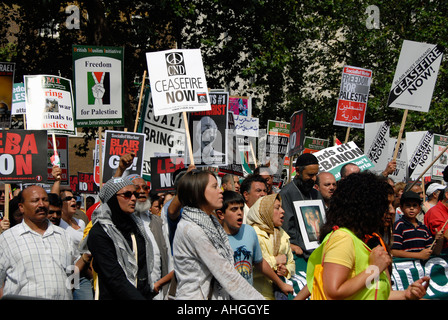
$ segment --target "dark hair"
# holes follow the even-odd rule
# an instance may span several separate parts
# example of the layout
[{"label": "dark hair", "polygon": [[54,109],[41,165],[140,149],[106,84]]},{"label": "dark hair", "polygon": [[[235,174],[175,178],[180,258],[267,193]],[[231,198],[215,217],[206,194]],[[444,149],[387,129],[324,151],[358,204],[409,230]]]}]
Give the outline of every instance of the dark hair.
[{"label": "dark hair", "polygon": [[182,205],[192,207],[199,208],[207,204],[204,192],[209,181],[209,176],[211,175],[216,179],[215,174],[210,171],[206,170],[202,171],[195,169],[188,172],[179,180],[177,191],[178,198]]},{"label": "dark hair", "polygon": [[340,180],[336,189],[330,200],[328,212],[326,214],[326,221],[321,230],[320,241],[322,242],[325,237],[335,226],[349,228],[358,238],[363,239],[365,235],[371,234],[375,232],[380,233],[384,228],[383,218],[388,208],[388,196],[390,193],[387,182],[370,172],[365,171],[358,173],[350,174],[347,178]]},{"label": "dark hair", "polygon": [[254,182],[261,182],[267,187],[265,178],[258,174],[250,174],[252,175],[248,175],[243,181],[240,186],[240,192],[243,196],[245,191],[249,193],[251,189],[253,181]]},{"label": "dark hair", "polygon": [[234,191],[230,191],[228,190],[223,192],[223,205],[221,209],[223,212],[223,214],[230,204],[243,204],[243,206],[245,202],[243,196],[239,193]]},{"label": "dark hair", "polygon": [[48,193],[49,204],[53,206],[60,207],[62,207],[62,201],[59,195],[58,195],[54,193]]}]

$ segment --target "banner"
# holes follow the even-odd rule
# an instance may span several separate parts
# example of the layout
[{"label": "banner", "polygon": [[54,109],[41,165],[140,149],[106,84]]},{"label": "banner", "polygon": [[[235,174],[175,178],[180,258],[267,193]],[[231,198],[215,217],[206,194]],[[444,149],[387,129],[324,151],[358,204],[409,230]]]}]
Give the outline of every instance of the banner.
[{"label": "banner", "polygon": [[[433,159],[432,156],[432,151],[434,143],[433,133],[429,131],[422,131],[420,132],[407,132],[406,135],[407,148],[408,168],[408,173],[407,178],[413,180],[417,179],[420,175],[431,163]],[[431,177],[431,170],[427,170],[424,176]]]},{"label": "banner", "polygon": [[23,183],[36,182],[45,182],[47,175],[47,131],[43,130],[0,130],[0,181],[10,183],[25,182]]},{"label": "banner", "polygon": [[[211,109],[207,111],[194,112],[190,113],[188,123],[195,166],[205,165],[210,166],[218,166],[227,165],[226,151],[228,143],[227,142],[226,131],[228,127],[228,93],[222,92],[220,93],[214,92],[209,94],[211,103]],[[190,161],[187,147],[185,152],[187,164]]]},{"label": "banner", "polygon": [[200,49],[174,49],[172,50],[146,53],[148,71],[154,108],[154,115],[158,116],[186,111],[190,112],[197,111],[206,111],[211,109],[208,91]]},{"label": "banner", "polygon": [[73,71],[74,87],[76,107],[75,118],[75,123],[77,127],[119,126],[124,126],[123,111],[124,98],[123,83],[123,74],[124,48],[120,47],[105,47],[78,45],[72,45]]},{"label": "banner", "polygon": [[177,113],[159,116],[155,116],[152,103],[150,90],[147,88],[145,95],[143,114],[144,114],[141,128],[139,131],[145,134],[145,152],[143,162],[143,169],[142,173],[145,180],[150,180],[151,171],[150,158],[161,155],[170,155],[183,156],[185,149],[185,125],[181,113]]},{"label": "banner", "polygon": [[88,173],[78,172],[78,185],[77,189],[79,193],[86,193],[93,194],[97,193],[99,189],[94,180],[94,174],[92,173]]},{"label": "banner", "polygon": [[290,158],[295,155],[300,153],[303,149],[303,143],[305,136],[306,113],[304,110],[300,110],[293,113],[290,119],[290,129],[289,146],[288,155]]},{"label": "banner", "polygon": [[373,71],[361,68],[349,66],[344,66],[342,76],[340,89],[334,121],[334,125],[357,128],[364,128],[364,124],[368,98],[372,76],[372,72]]},{"label": "banner", "polygon": [[375,166],[375,168],[371,170],[377,174],[381,174],[383,170],[387,167],[388,161],[389,142],[390,132],[390,126],[387,122],[381,121],[383,122],[365,123],[364,150],[366,155],[369,159]]},{"label": "banner", "polygon": [[393,81],[391,90],[389,94],[388,105],[390,107],[424,112],[428,113],[439,69],[443,54],[443,48],[437,45],[404,40],[401,50]]},{"label": "banner", "polygon": [[71,80],[53,75],[25,75],[24,80],[26,103],[26,115],[27,129],[32,130],[47,130],[49,134],[53,133],[56,134],[75,135],[75,130],[74,121],[73,100]]},{"label": "banner", "polygon": [[9,62],[0,62],[0,102],[2,102],[0,105],[0,128],[11,128],[11,116],[13,96],[13,90],[15,67],[15,63]]},{"label": "banner", "polygon": [[[432,168],[432,178],[434,179],[443,180],[443,171],[446,167],[448,164],[448,149],[434,164]],[[435,159],[443,150],[448,144],[448,136],[446,136],[438,134],[434,134],[434,138],[433,153],[432,158]]]},{"label": "banner", "polygon": [[159,193],[160,192],[170,192],[175,191],[173,174],[176,170],[180,169],[185,168],[184,161],[183,157],[176,157],[172,156],[170,157],[153,157],[150,161],[152,170],[151,179],[151,192]]},{"label": "banner", "polygon": [[145,135],[140,133],[133,133],[105,130],[105,141],[103,159],[103,182],[106,182],[113,177],[119,165],[120,157],[125,154],[132,152],[135,153],[133,164],[129,166],[121,177],[125,177],[131,174],[135,174],[142,175],[142,165],[145,145],[144,144]]},{"label": "banner", "polygon": [[354,163],[359,167],[361,171],[370,170],[374,168],[373,163],[369,159],[357,145],[353,142],[348,142],[348,143],[335,146],[324,149],[319,151],[313,154],[318,158],[319,164],[319,171],[323,171],[332,173],[338,181],[340,178],[340,171],[343,165],[347,163]]},{"label": "banner", "polygon": [[13,115],[22,114],[26,114],[26,101],[25,88],[23,83],[14,83],[13,93],[12,108],[11,114]]},{"label": "banner", "polygon": [[[69,180],[69,166],[68,143],[68,136],[56,136],[56,146],[58,154],[60,160],[61,176],[61,185],[69,185],[70,181]],[[54,154],[53,142],[52,135],[48,136],[47,153],[47,183],[54,183],[55,179],[51,174],[53,166],[51,162],[51,158]]]}]

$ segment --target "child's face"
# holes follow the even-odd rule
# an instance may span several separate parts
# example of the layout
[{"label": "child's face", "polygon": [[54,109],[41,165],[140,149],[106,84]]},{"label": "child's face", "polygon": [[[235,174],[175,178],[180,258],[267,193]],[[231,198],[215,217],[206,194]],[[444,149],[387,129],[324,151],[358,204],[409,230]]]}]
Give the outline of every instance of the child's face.
[{"label": "child's face", "polygon": [[223,226],[227,233],[234,234],[238,232],[241,227],[243,222],[244,210],[244,204],[236,203],[233,203],[229,204],[223,216]]},{"label": "child's face", "polygon": [[415,219],[418,213],[420,212],[421,208],[420,203],[416,201],[411,200],[411,201],[405,201],[401,208],[403,210],[403,214],[409,219]]}]

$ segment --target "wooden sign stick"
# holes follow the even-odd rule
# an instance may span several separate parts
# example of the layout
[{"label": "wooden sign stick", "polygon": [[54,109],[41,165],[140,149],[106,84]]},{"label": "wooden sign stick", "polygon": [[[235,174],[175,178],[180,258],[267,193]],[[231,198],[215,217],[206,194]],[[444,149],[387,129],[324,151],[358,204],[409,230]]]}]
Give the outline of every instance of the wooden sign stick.
[{"label": "wooden sign stick", "polygon": [[401,125],[399,134],[395,148],[393,158],[394,162],[396,159],[398,154],[399,148],[401,141],[402,136],[404,129],[406,120],[408,113],[408,109],[405,109],[403,116]]},{"label": "wooden sign stick", "polygon": [[183,117],[184,125],[185,123],[186,138],[188,146],[190,160],[190,164],[194,165],[194,159],[191,142],[189,129],[188,124],[188,120],[187,115],[185,111],[182,112]]}]

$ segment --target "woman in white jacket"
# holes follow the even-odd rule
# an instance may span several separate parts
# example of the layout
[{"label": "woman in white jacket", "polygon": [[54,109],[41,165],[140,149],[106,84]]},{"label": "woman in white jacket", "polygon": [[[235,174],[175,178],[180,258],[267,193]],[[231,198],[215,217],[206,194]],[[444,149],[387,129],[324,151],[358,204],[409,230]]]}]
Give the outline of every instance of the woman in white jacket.
[{"label": "woman in white jacket", "polygon": [[227,235],[215,216],[213,211],[222,207],[222,191],[214,174],[209,171],[193,170],[184,175],[179,182],[177,194],[183,207],[182,217],[177,227],[173,243],[174,268],[177,281],[176,299],[185,300],[224,299],[263,299],[262,295],[244,279],[234,267],[233,252],[230,246]]}]

